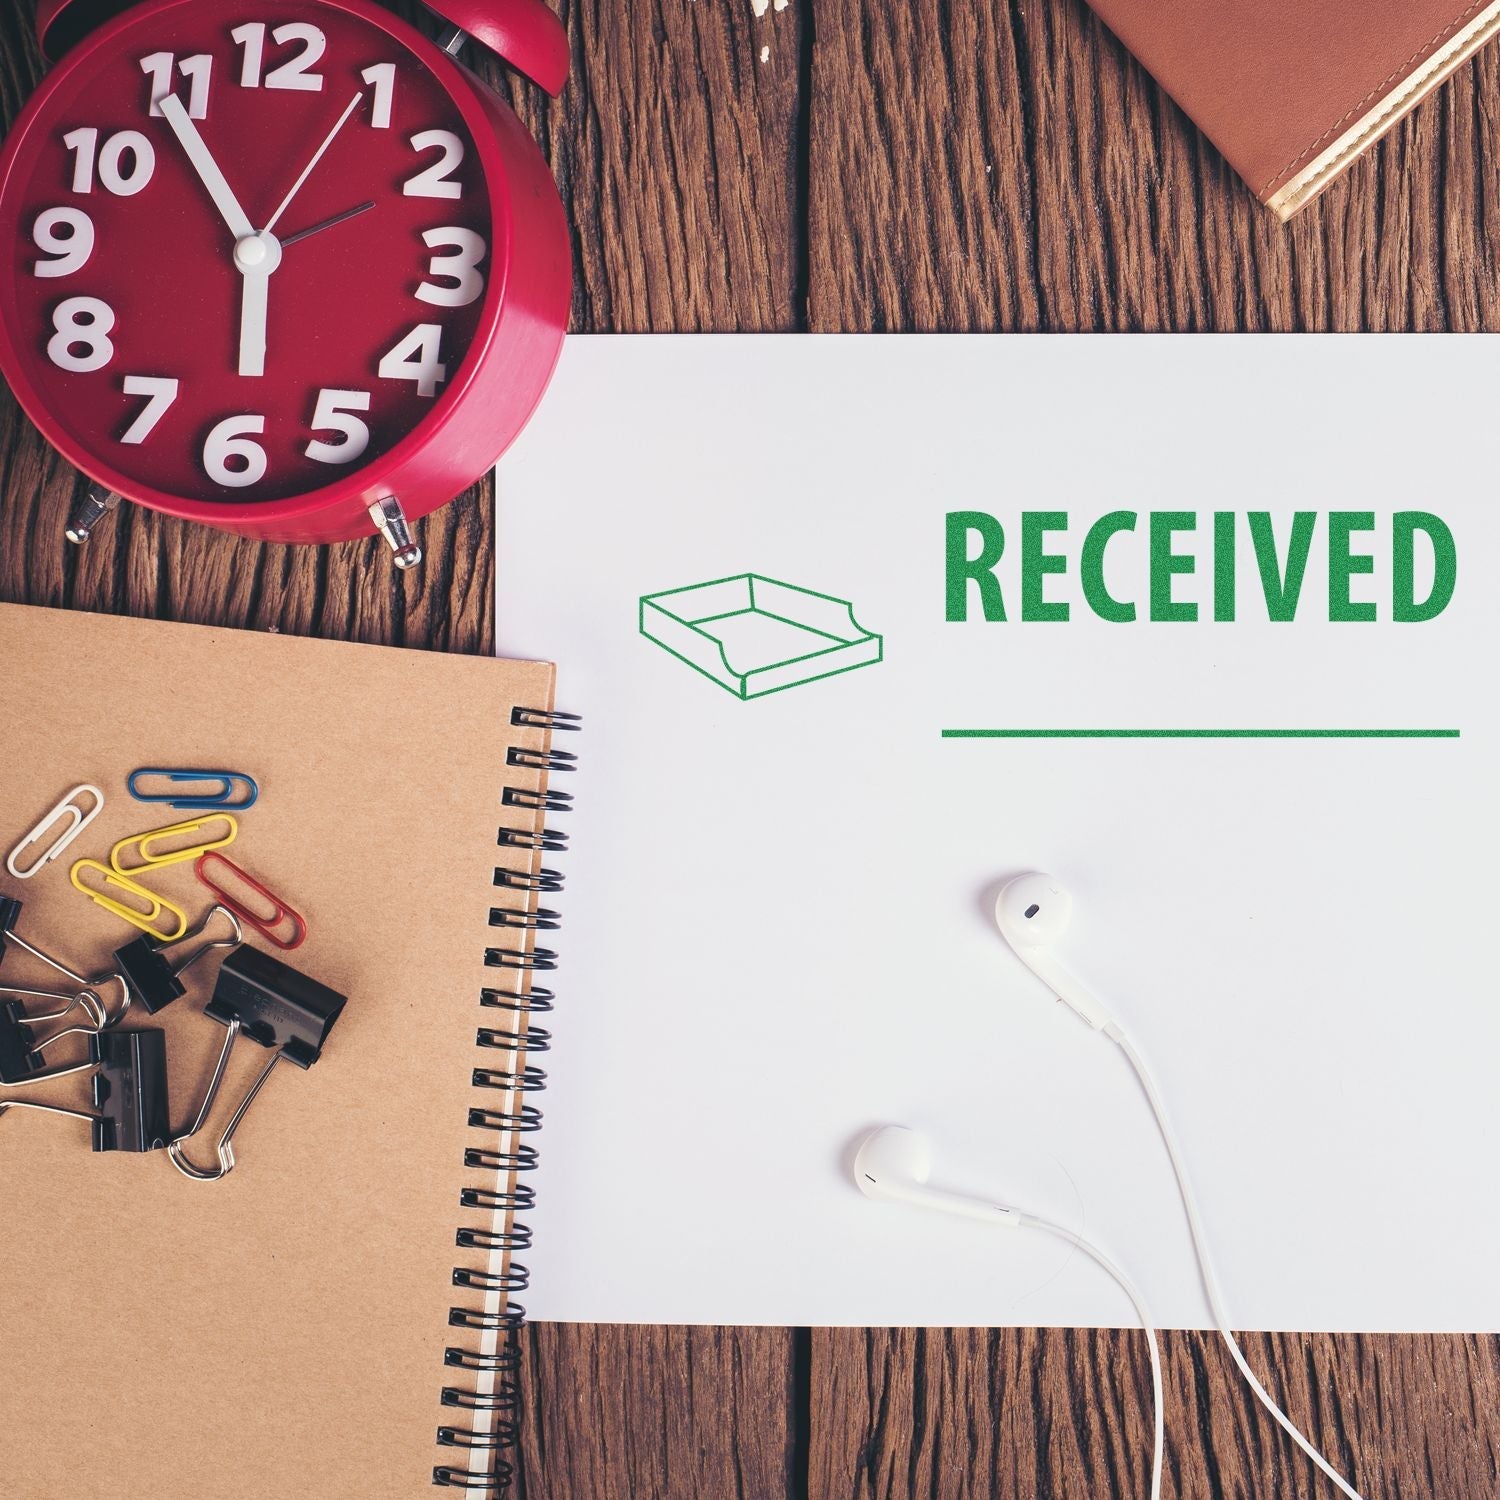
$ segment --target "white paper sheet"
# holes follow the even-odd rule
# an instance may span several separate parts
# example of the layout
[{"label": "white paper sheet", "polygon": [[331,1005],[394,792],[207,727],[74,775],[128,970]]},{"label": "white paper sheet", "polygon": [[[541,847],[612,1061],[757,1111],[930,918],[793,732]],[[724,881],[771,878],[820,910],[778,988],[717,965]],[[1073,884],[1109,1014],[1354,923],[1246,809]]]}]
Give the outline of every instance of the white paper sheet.
[{"label": "white paper sheet", "polygon": [[[1096,1238],[1135,1276],[1165,1326],[1209,1321],[1170,1171],[1143,1099],[1119,1054],[1056,1003],[999,939],[988,911],[1004,876],[1040,866],[1070,883],[1078,910],[1060,957],[1090,981],[1153,1062],[1186,1145],[1235,1326],[1300,1330],[1492,1330],[1500,1327],[1496,933],[1497,607],[1500,530],[1488,439],[1500,346],[1485,338],[1242,338],[627,338],[570,340],[553,392],[500,471],[499,648],[558,660],[561,706],[585,713],[570,834],[556,989],[529,1309],[540,1319],[775,1324],[1130,1325],[1130,1307],[1094,1266],[1055,1242],[866,1201],[850,1184],[848,1148],[866,1126],[905,1122],[932,1134],[935,1182],[1050,1214]],[[859,625],[883,637],[883,661],[745,702],[639,633],[641,596],[749,572],[852,602]],[[1455,536],[1458,584],[1447,610],[1424,624],[1391,621],[1393,511],[1435,512]],[[945,620],[945,512],[985,510],[1003,521],[1005,623]],[[1457,728],[1458,739],[944,740],[956,727]],[[1296,620],[1270,623],[1245,513],[1269,511],[1282,553],[1297,509],[1318,513]],[[1202,602],[1197,623],[1149,621],[1147,512],[1178,510],[1201,518],[1170,545],[1199,559],[1173,596]],[[1067,511],[1070,528],[1043,540],[1068,560],[1043,593],[1072,607],[1067,623],[1023,622],[1018,564],[1024,511]],[[1104,578],[1141,608],[1135,624],[1097,619],[1080,589],[1080,550],[1090,522],[1119,507],[1140,512],[1139,530],[1110,542]],[[1376,558],[1350,594],[1379,605],[1376,623],[1329,621],[1328,515],[1375,511],[1353,548]],[[1237,514],[1237,620],[1213,621],[1212,511]],[[1418,537],[1418,597],[1434,568]]]}]

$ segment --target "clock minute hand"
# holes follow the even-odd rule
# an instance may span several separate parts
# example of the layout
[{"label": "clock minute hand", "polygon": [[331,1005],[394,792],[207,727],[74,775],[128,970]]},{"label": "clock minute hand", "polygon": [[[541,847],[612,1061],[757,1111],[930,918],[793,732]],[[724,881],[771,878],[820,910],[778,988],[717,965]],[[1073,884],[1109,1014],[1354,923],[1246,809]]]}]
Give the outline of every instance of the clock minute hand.
[{"label": "clock minute hand", "polygon": [[160,100],[160,109],[198,176],[209,193],[226,225],[237,241],[253,237],[255,230],[179,97],[169,93]]}]

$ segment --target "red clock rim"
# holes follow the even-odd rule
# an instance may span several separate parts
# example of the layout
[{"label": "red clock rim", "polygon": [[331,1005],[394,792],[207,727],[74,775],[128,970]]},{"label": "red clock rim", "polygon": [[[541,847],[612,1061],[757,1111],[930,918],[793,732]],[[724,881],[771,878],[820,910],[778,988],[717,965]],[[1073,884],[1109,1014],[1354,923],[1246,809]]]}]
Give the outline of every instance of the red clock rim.
[{"label": "red clock rim", "polygon": [[[319,0],[329,8],[345,11],[379,27],[413,52],[439,78],[462,115],[479,154],[489,192],[492,218],[491,277],[475,334],[457,373],[446,385],[430,412],[395,446],[337,482],[300,494],[270,501],[196,500],[147,489],[84,448],[53,415],[31,380],[21,350],[6,319],[0,317],[0,363],[21,406],[45,438],[68,461],[96,482],[128,499],[177,518],[221,526],[231,519],[270,522],[299,519],[341,507],[356,499],[372,505],[394,493],[385,479],[438,439],[453,418],[496,337],[508,284],[514,220],[510,205],[510,181],[502,151],[477,90],[485,87],[437,46],[375,0]],[[20,113],[0,155],[0,202],[4,197],[54,82],[64,71],[85,63],[149,13],[163,13],[196,0],[149,0],[104,25],[69,52]],[[496,250],[503,238],[504,261]]]}]

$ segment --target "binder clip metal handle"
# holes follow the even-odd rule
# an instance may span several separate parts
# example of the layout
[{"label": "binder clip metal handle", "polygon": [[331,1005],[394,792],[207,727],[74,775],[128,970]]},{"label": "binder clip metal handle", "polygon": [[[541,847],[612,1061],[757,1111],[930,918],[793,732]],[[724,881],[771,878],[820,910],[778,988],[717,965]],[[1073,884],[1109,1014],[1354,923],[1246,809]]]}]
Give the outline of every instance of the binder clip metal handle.
[{"label": "binder clip metal handle", "polygon": [[[190,1129],[168,1142],[168,1157],[180,1173],[194,1181],[218,1181],[235,1168],[233,1138],[248,1110],[277,1065],[285,1060],[306,1071],[319,1059],[324,1042],[347,1002],[345,997],[256,948],[240,947],[224,959],[206,1015],[226,1026],[226,1036],[202,1102]],[[274,1053],[235,1109],[216,1145],[214,1168],[197,1167],[187,1156],[187,1144],[202,1130],[216,1102],[234,1045],[242,1034]]]},{"label": "binder clip metal handle", "polygon": [[19,899],[11,897],[0,897],[0,963],[3,963],[6,947],[12,943],[82,987],[88,987],[90,981],[60,960],[29,943],[15,929],[24,905]]},{"label": "binder clip metal handle", "polygon": [[280,1051],[273,1054],[236,1109],[216,1144],[216,1168],[206,1169],[195,1166],[186,1155],[186,1143],[200,1132],[217,1098],[225,1070],[235,1042],[241,1030],[241,1021],[236,1018],[231,1020],[203,1102],[193,1123],[185,1133],[169,1142],[167,1149],[170,1160],[180,1173],[194,1181],[218,1181],[235,1168],[233,1137],[244,1116],[283,1055]]},{"label": "binder clip metal handle", "polygon": [[[0,1085],[18,1086],[50,1075],[42,1072],[43,1054],[58,1042],[75,1035],[97,1036],[120,1018],[111,1017],[96,989],[86,988],[71,996],[48,991],[16,990],[7,988],[6,993],[39,996],[65,1001],[58,1009],[38,1014],[27,1014],[18,1000],[0,1003]],[[82,1009],[87,1023],[67,1027],[39,1041],[34,1038],[39,1024],[65,1019],[75,1009]]]},{"label": "binder clip metal handle", "polygon": [[[243,928],[237,915],[221,903],[215,903],[199,923],[171,944],[162,944],[146,934],[115,950],[116,974],[126,991],[125,1005],[113,1020],[118,1023],[134,999],[138,999],[148,1013],[154,1015],[186,992],[180,977],[208,953],[218,948],[233,950],[243,943]],[[228,936],[208,940],[184,958],[174,963],[166,957],[168,948],[175,948],[203,936],[215,919],[221,917],[228,924]]]}]

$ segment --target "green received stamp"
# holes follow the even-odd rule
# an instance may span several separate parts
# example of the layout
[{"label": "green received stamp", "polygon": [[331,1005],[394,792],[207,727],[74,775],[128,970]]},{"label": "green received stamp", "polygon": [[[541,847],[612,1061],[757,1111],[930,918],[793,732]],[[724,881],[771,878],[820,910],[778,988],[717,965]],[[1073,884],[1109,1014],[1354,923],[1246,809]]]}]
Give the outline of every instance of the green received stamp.
[{"label": "green received stamp", "polygon": [[755,698],[880,662],[883,658],[883,637],[865,630],[856,620],[851,602],[749,572],[704,583],[643,596],[640,600],[640,633],[741,699]]}]

